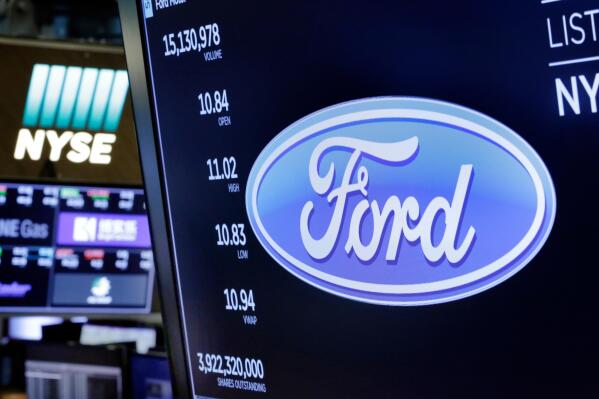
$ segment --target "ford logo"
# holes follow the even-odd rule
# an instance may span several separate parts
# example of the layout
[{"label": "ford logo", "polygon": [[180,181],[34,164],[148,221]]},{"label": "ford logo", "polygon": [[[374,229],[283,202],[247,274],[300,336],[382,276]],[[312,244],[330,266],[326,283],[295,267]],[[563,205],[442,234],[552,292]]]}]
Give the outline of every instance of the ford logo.
[{"label": "ford logo", "polygon": [[419,98],[381,97],[339,104],[311,114],[285,129],[268,144],[253,165],[247,185],[246,206],[252,228],[265,250],[290,273],[319,289],[353,300],[386,305],[423,305],[451,301],[473,295],[501,283],[523,268],[538,252],[548,237],[555,217],[556,199],[551,177],[539,156],[522,138],[504,125],[485,115],[463,107],[439,101]]}]

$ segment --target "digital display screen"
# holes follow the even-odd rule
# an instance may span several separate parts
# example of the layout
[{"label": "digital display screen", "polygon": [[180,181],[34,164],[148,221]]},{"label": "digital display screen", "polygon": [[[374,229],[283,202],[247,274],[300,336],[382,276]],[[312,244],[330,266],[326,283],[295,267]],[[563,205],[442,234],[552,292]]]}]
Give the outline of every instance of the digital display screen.
[{"label": "digital display screen", "polygon": [[[152,121],[154,128],[140,131],[140,144],[152,217],[165,222],[152,233],[169,241],[172,270],[163,270],[164,276],[174,275],[177,305],[164,312],[180,312],[184,365],[190,376],[176,375],[197,398],[534,397],[593,395],[598,386],[589,367],[599,353],[595,320],[597,271],[594,256],[598,215],[591,208],[597,185],[591,182],[598,166],[599,10],[596,0],[465,2],[372,1],[232,2],[199,0],[165,1],[137,0],[137,21],[123,20],[123,25],[139,23],[140,37],[124,35],[131,70],[143,59],[146,76],[137,88],[147,90],[150,116],[138,115],[137,123]],[[134,2],[122,0],[122,10]]]},{"label": "digital display screen", "polygon": [[0,183],[0,312],[63,312],[68,313],[119,312],[134,313],[147,312],[151,302],[154,264],[143,190],[139,189]]},{"label": "digital display screen", "polygon": [[0,38],[0,52],[4,61],[0,64],[0,85],[6,93],[0,100],[0,179],[50,183],[72,183],[92,185],[114,185],[141,186],[141,176],[129,92],[129,82],[123,49],[119,47],[9,38]]}]

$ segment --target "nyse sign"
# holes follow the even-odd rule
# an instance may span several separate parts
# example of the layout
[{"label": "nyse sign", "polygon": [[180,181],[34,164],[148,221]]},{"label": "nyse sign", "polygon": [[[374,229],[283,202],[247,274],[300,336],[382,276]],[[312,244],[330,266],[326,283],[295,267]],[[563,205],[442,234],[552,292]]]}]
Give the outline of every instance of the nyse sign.
[{"label": "nyse sign", "polygon": [[109,164],[111,160],[112,145],[116,140],[116,135],[107,133],[97,133],[93,135],[87,132],[83,132],[64,131],[60,135],[54,130],[48,130],[40,129],[36,130],[34,135],[28,128],[24,128],[19,131],[14,153],[14,158],[20,160],[28,158],[32,160],[37,161],[41,159],[44,152],[43,150],[46,142],[49,148],[49,160],[55,162],[59,161],[63,155],[70,161],[76,163],[81,163],[87,161],[92,164]]},{"label": "nyse sign", "polygon": [[129,86],[126,70],[118,70],[56,65],[36,64],[33,69],[23,116],[23,127],[19,130],[14,150],[14,159],[38,161],[46,158],[53,162],[57,162],[64,158],[73,163],[110,164],[112,147],[117,140],[115,132],[119,125]]}]

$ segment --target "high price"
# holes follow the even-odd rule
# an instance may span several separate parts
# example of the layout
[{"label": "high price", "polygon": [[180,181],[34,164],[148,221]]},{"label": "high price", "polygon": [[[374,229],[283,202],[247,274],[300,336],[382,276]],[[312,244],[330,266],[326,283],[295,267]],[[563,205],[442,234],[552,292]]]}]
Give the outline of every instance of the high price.
[{"label": "high price", "polygon": [[214,158],[207,160],[206,163],[209,171],[208,180],[212,181],[215,180],[223,180],[238,179],[238,174],[236,173],[236,169],[237,163],[235,157],[224,157],[221,159]]}]

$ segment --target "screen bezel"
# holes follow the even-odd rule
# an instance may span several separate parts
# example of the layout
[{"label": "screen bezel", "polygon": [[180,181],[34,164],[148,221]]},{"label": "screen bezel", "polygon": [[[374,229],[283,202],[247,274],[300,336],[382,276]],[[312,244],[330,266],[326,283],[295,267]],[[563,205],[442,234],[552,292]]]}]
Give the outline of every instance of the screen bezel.
[{"label": "screen bezel", "polygon": [[167,340],[169,357],[172,373],[172,383],[175,397],[193,397],[191,386],[191,370],[186,366],[187,350],[183,332],[184,328],[181,313],[180,290],[174,274],[174,255],[170,226],[167,220],[166,195],[163,170],[156,131],[156,117],[152,111],[152,92],[148,78],[149,74],[146,54],[144,50],[146,44],[144,36],[141,35],[142,13],[140,1],[132,0],[119,0],[119,10],[125,48],[126,59],[129,76],[134,118],[141,161],[142,176],[146,192],[146,199],[152,239],[154,244],[155,266],[160,296],[164,330]]}]

